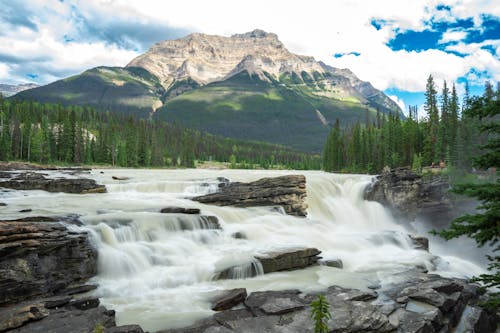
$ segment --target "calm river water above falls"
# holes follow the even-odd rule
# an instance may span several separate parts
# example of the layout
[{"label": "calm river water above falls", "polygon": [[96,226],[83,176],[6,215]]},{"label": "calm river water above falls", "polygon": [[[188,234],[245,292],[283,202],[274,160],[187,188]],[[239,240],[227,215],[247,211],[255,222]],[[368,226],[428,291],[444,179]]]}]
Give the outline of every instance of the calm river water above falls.
[{"label": "calm river water above falls", "polygon": [[[81,195],[35,191],[16,191],[3,194],[2,200],[9,204],[3,212],[4,218],[17,218],[19,209],[32,208],[31,215],[50,215],[79,214],[85,225],[84,229],[90,230],[99,252],[99,272],[95,280],[100,286],[95,292],[106,306],[117,311],[118,324],[136,323],[151,331],[189,325],[195,320],[211,315],[210,298],[220,290],[245,286],[249,292],[260,290],[276,290],[296,288],[306,292],[320,290],[332,285],[365,289],[370,285],[383,284],[390,281],[392,273],[419,265],[443,275],[464,277],[481,272],[481,268],[473,263],[444,253],[431,253],[414,249],[407,233],[412,231],[397,223],[380,204],[362,200],[363,190],[371,182],[371,177],[362,175],[339,175],[320,172],[285,171],[211,170],[149,170],[105,169],[92,171],[90,177],[107,186],[108,193]],[[305,174],[307,179],[308,218],[299,218],[286,215],[275,209],[218,207],[200,204],[187,198],[217,190],[217,177],[225,177],[233,181],[249,181],[286,174]],[[316,266],[301,270],[268,274],[246,279],[212,281],[214,273],[229,266],[250,263],[254,255],[300,246],[319,248],[324,259],[342,259],[344,269]],[[203,215],[218,216],[222,230],[206,229],[195,217],[178,214],[160,214],[160,209],[167,206],[198,207]],[[235,239],[230,235],[241,231],[247,239]],[[112,180],[111,176],[127,176],[129,180],[122,181]]]}]

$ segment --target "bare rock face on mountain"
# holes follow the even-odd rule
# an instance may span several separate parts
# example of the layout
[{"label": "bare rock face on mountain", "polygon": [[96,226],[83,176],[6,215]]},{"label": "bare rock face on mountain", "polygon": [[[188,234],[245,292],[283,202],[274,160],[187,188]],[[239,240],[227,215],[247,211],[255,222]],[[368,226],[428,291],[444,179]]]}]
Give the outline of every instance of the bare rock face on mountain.
[{"label": "bare rock face on mountain", "polygon": [[319,63],[315,62],[312,57],[304,57],[296,55],[288,51],[275,34],[265,32],[261,30],[255,30],[248,33],[235,35],[227,37],[194,33],[180,39],[163,41],[155,44],[148,52],[136,58],[129,63],[128,67],[142,67],[157,76],[164,87],[168,88],[173,82],[190,78],[201,85],[216,81],[220,81],[245,69],[257,74],[264,80],[269,80],[261,74],[265,71],[277,77],[282,72],[303,72],[324,71]]}]

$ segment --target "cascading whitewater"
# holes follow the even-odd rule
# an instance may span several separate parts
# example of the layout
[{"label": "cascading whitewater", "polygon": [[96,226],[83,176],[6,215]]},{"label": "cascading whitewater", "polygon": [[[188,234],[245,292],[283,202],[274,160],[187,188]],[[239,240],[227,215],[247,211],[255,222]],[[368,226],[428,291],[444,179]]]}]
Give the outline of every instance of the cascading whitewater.
[{"label": "cascading whitewater", "polygon": [[[370,176],[329,174],[321,172],[302,172],[307,178],[308,218],[301,218],[285,215],[282,211],[265,207],[243,208],[208,206],[188,199],[193,196],[217,191],[217,177],[223,176],[233,181],[252,181],[260,178],[299,173],[286,171],[224,170],[121,170],[94,171],[92,175],[98,182],[106,184],[109,193],[83,195],[57,194],[34,191],[25,196],[11,198],[25,202],[34,209],[34,214],[80,214],[98,249],[98,275],[94,280],[100,285],[96,292],[105,305],[116,310],[119,324],[136,323],[151,331],[172,327],[187,326],[195,320],[211,315],[210,300],[217,291],[245,286],[248,291],[298,288],[304,291],[315,291],[334,285],[364,289],[369,285],[382,283],[393,272],[419,266],[457,276],[463,273],[474,274],[481,270],[472,263],[447,257],[445,261],[431,253],[415,249],[405,227],[397,223],[379,203],[363,201],[363,190],[371,180]],[[315,247],[322,251],[321,255],[325,260],[341,258],[344,265],[343,270],[320,265],[299,270],[265,274],[255,256],[294,247]],[[163,214],[159,211],[166,206],[200,208],[201,215],[177,214]],[[216,280],[214,276],[231,267],[228,279]],[[130,179],[117,181],[111,179],[110,174]]]}]

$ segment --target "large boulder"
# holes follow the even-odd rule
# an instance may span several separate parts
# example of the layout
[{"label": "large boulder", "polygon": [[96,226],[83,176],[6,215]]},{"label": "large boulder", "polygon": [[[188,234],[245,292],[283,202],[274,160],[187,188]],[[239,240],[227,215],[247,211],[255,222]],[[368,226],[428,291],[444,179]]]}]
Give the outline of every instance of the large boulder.
[{"label": "large boulder", "polygon": [[305,203],[306,191],[306,180],[304,175],[288,175],[279,177],[267,178],[263,178],[253,182],[247,183],[240,183],[238,182],[226,184],[225,186],[219,187],[218,192],[196,197],[191,199],[199,202],[221,206],[249,207],[256,206],[282,206],[287,214],[298,216],[306,216],[307,203]]},{"label": "large boulder", "polygon": [[[70,231],[66,226],[58,222],[43,222],[39,216],[36,222],[19,220],[15,221],[0,221],[0,305],[5,305],[40,296],[46,296],[62,292],[72,285],[83,282],[97,273],[97,252],[90,242],[87,233]],[[53,221],[55,218],[47,218],[47,221]]]}]

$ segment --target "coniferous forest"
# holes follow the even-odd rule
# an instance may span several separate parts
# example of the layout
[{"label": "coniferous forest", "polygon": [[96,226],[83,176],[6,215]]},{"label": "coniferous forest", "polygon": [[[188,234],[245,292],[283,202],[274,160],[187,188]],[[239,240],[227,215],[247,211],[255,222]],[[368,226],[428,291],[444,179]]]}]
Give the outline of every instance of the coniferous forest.
[{"label": "coniferous forest", "polygon": [[[478,97],[470,97],[467,85],[463,100],[459,101],[455,85],[449,86],[444,81],[442,91],[438,93],[433,77],[429,76],[426,86],[424,110],[425,114],[419,115],[416,106],[409,106],[408,118],[403,119],[397,114],[391,114],[387,117],[377,114],[376,122],[366,121],[362,123],[358,121],[352,127],[344,128],[336,121],[329,135],[323,151],[323,167],[325,171],[368,173],[379,173],[384,166],[394,167],[412,166],[414,170],[420,171],[423,166],[442,165],[451,166],[456,170],[469,170],[473,167],[472,162],[474,157],[479,156],[481,147],[488,139],[488,134],[480,132],[481,121],[471,106]],[[487,100],[498,100],[500,95],[500,87],[495,88],[487,81],[483,98]]]},{"label": "coniferous forest", "polygon": [[62,164],[103,164],[122,167],[195,167],[195,161],[212,161],[227,162],[231,168],[270,168],[277,167],[295,169],[320,169],[321,159],[319,155],[302,153],[282,146],[264,143],[229,139],[166,123],[110,113],[102,113],[88,107],[75,106],[65,107],[61,105],[0,99],[0,160],[19,160],[45,164],[49,163]]},{"label": "coniferous forest", "polygon": [[[197,161],[210,161],[227,162],[231,168],[254,168],[323,169],[330,172],[377,173],[384,167],[412,166],[415,171],[425,166],[444,164],[460,170],[471,170],[473,157],[479,154],[480,148],[487,140],[487,134],[480,132],[481,122],[470,107],[477,97],[470,97],[467,87],[464,97],[460,102],[454,83],[451,88],[444,81],[442,91],[438,93],[433,77],[429,75],[425,95],[424,115],[419,114],[416,106],[409,106],[408,116],[404,118],[397,114],[385,115],[379,112],[374,122],[367,116],[364,122],[359,121],[346,129],[338,120],[334,123],[324,146],[323,156],[301,152],[280,145],[226,138],[160,121],[136,118],[132,116],[97,111],[88,107],[0,99],[0,160],[19,160],[40,163],[73,164],[99,164],[123,167],[194,167]],[[490,100],[499,98],[500,90],[487,82],[483,97]]]}]

